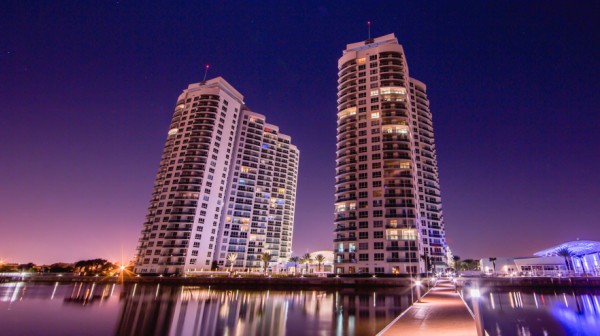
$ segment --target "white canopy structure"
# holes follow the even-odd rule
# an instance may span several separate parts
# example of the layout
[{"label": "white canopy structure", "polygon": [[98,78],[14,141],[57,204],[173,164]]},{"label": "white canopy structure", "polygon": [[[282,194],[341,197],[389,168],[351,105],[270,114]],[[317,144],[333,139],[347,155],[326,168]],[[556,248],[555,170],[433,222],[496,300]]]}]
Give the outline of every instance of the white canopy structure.
[{"label": "white canopy structure", "polygon": [[541,257],[552,256],[558,256],[559,251],[567,249],[571,255],[579,257],[591,254],[600,253],[600,242],[595,241],[583,240],[578,240],[576,241],[566,242],[557,246],[534,253],[534,255]]}]

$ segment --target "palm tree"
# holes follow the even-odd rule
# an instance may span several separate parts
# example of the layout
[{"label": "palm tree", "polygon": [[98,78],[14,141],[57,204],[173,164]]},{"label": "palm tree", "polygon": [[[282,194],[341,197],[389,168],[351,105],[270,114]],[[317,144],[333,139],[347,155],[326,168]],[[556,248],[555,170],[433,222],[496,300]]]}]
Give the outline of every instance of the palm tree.
[{"label": "palm tree", "polygon": [[572,252],[566,247],[559,249],[556,253],[557,256],[560,256],[564,258],[567,271],[569,271],[571,270],[568,259],[572,256]]},{"label": "palm tree", "polygon": [[321,254],[319,254],[315,256],[315,260],[318,264],[318,270],[320,273],[321,269],[321,266],[324,262],[325,261],[325,257]]},{"label": "palm tree", "polygon": [[263,273],[266,273],[267,271],[268,265],[270,261],[271,257],[271,254],[267,253],[263,253],[261,256],[261,259],[263,263]]},{"label": "palm tree", "polygon": [[227,256],[227,261],[231,262],[230,263],[230,273],[231,273],[238,256],[238,254],[236,253],[229,253]]},{"label": "palm tree", "polygon": [[[302,257],[303,258],[299,258],[299,261],[300,265],[307,263],[309,262],[304,258]],[[302,273],[302,270],[300,270],[300,273]]]},{"label": "palm tree", "polygon": [[294,273],[295,275],[297,272],[298,268],[298,264],[300,260],[301,259],[297,256],[296,256],[289,258],[289,262],[293,262],[295,264]]},{"label": "palm tree", "polygon": [[455,271],[456,270],[458,270],[459,266],[459,262],[461,258],[460,256],[453,256],[453,259],[452,257],[454,264]]},{"label": "palm tree", "polygon": [[303,259],[305,264],[306,264],[306,272],[308,275],[308,270],[309,264],[312,264],[313,260],[310,255],[310,253],[306,253],[302,258]]},{"label": "palm tree", "polygon": [[496,266],[495,261],[498,259],[494,257],[490,257],[489,259],[490,263],[491,261],[493,265],[493,273],[495,273],[495,268]]}]

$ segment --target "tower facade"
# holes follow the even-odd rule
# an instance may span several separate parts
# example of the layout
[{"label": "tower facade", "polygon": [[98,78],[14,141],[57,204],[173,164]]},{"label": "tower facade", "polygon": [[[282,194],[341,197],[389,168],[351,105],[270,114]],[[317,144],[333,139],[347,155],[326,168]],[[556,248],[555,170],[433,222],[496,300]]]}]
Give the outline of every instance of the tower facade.
[{"label": "tower facade", "polygon": [[[262,256],[266,253],[271,256],[270,268],[275,271],[280,270],[291,256],[292,239],[299,157],[299,151],[291,142],[291,138],[279,132],[279,127],[267,123],[263,115],[244,109],[242,115],[236,138],[234,168],[234,173],[230,178],[225,208],[226,212],[218,244],[218,264],[239,270],[260,271],[264,266]],[[227,259],[232,253],[237,257],[235,261]]]},{"label": "tower facade", "polygon": [[[225,224],[228,212],[226,203],[234,181],[243,169],[238,153],[240,137],[239,128],[245,125],[242,115],[244,107],[243,96],[222,78],[218,77],[204,82],[189,85],[178,98],[156,177],[150,203],[139,241],[135,272],[155,274],[178,274],[210,270],[214,262],[219,262],[219,238],[230,232]],[[295,199],[287,205],[292,208],[289,226],[293,226]],[[257,178],[267,178],[257,173]],[[278,240],[277,249],[283,244]],[[273,258],[272,264],[276,264],[277,259]],[[293,192],[295,196],[295,174]],[[289,242],[291,244],[291,229]]]},{"label": "tower facade", "polygon": [[425,84],[410,77],[404,51],[393,34],[348,45],[338,63],[338,95],[334,250],[335,254],[335,272],[340,273],[420,273],[430,269],[442,269],[446,267],[446,247],[432,121]]}]

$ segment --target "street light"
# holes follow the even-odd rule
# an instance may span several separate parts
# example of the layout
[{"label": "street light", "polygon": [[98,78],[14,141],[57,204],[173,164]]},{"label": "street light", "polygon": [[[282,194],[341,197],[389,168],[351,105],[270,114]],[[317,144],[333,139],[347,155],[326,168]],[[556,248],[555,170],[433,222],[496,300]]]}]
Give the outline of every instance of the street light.
[{"label": "street light", "polygon": [[480,315],[480,305],[481,291],[477,288],[471,288],[469,293],[471,298],[474,311],[476,326],[478,336],[480,336],[484,335],[483,327],[482,322],[482,318]]}]

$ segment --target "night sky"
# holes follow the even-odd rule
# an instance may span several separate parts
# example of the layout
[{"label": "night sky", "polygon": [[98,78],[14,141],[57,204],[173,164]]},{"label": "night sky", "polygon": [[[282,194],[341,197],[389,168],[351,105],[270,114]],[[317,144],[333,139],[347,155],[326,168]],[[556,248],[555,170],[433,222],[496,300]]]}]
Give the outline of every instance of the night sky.
[{"label": "night sky", "polygon": [[366,20],[371,20],[374,37],[394,32],[405,49],[411,75],[427,84],[433,114],[448,244],[460,257],[529,256],[534,252],[568,240],[583,239],[600,240],[600,82],[600,2],[491,1],[423,3],[390,1],[347,2],[281,1],[239,3],[228,1],[183,2],[1,1],[0,14],[0,257],[10,261],[43,263],[97,257],[118,260],[131,258],[135,251],[176,98],[187,85],[202,80],[205,63],[212,64],[208,77],[222,76],[243,94],[247,104],[292,137],[301,152],[294,241],[295,255],[318,249],[332,249],[335,147],[337,62],[346,44],[367,38]]}]

